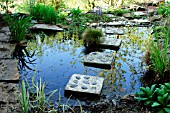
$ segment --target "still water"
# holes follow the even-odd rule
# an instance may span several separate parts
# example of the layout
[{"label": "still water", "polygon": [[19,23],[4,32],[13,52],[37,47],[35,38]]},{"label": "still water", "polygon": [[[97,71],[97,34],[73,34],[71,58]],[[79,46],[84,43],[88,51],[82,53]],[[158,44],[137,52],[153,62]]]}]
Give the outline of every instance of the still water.
[{"label": "still water", "polygon": [[[58,89],[58,92],[54,94],[51,100],[56,103],[61,94],[61,102],[64,103],[69,99],[64,96],[64,89],[70,77],[75,73],[79,74],[83,74],[95,76],[100,76],[105,78],[104,85],[102,90],[101,99],[107,98],[109,99],[115,97],[115,95],[123,95],[135,93],[137,91],[139,91],[139,87],[143,84],[140,83],[140,78],[146,70],[144,59],[145,51],[146,44],[151,33],[151,28],[143,27],[131,27],[129,28],[124,28],[126,34],[118,37],[122,39],[122,43],[120,48],[116,54],[116,58],[114,64],[110,70],[84,66],[83,63],[83,56],[89,52],[86,49],[83,45],[83,41],[78,39],[76,34],[71,37],[66,33],[62,33],[60,32],[54,35],[48,36],[37,36],[36,40],[33,40],[29,42],[27,47],[27,51],[30,56],[23,57],[23,61],[19,63],[19,67],[21,76],[21,79],[27,79],[30,84],[34,75],[35,78],[35,82],[41,79],[46,85],[45,90],[46,94],[53,90]],[[76,99],[70,99],[69,102],[72,105],[76,105],[77,103]],[[111,52],[114,50],[104,49],[103,52],[107,51]],[[86,100],[81,100],[82,104],[86,104]]]}]

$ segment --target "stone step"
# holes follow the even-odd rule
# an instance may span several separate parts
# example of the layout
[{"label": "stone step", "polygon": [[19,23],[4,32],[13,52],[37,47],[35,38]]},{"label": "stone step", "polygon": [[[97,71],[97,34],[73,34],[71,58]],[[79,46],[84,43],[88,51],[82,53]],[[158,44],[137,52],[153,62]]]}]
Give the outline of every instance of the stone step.
[{"label": "stone step", "polygon": [[92,52],[89,54],[84,56],[84,65],[86,66],[99,67],[97,68],[111,69],[113,63],[115,59],[115,57],[116,51],[112,51],[114,52]]},{"label": "stone step", "polygon": [[9,59],[7,60],[0,60],[0,68],[1,66],[0,71],[0,81],[11,82],[18,82],[20,77],[17,66],[18,66],[18,60],[14,59]]},{"label": "stone step", "polygon": [[19,90],[18,89],[18,84],[11,83],[1,82],[0,83],[0,113],[19,113],[21,112],[20,108],[16,94],[18,94]]},{"label": "stone step", "polygon": [[75,96],[79,96],[83,98],[85,97],[89,97],[94,98],[92,97],[98,98],[100,97],[101,91],[103,86],[104,78],[95,76],[85,75],[77,74],[73,74],[70,79],[65,88],[65,95],[67,96],[71,95]]},{"label": "stone step", "polygon": [[11,59],[12,57],[12,55],[15,49],[16,45],[17,44],[4,43],[0,42],[0,59]]},{"label": "stone step", "polygon": [[63,29],[55,25],[45,24],[36,24],[30,27],[31,30],[45,30],[58,31],[63,31]]},{"label": "stone step", "polygon": [[122,40],[120,39],[108,37],[105,37],[101,39],[102,41],[101,42],[103,43],[100,43],[101,47],[105,48],[118,50],[120,47]]},{"label": "stone step", "polygon": [[119,28],[109,28],[111,27],[105,29],[105,31],[106,34],[112,34],[123,35],[124,34],[124,30]]}]

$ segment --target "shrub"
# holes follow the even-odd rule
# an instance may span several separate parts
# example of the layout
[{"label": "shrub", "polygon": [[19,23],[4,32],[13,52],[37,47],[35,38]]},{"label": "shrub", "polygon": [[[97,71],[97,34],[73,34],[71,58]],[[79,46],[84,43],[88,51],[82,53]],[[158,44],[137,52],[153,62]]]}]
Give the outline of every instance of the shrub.
[{"label": "shrub", "polygon": [[165,17],[170,17],[170,6],[167,2],[167,4],[161,4],[158,8],[158,14],[159,14]]},{"label": "shrub", "polygon": [[161,87],[158,88],[157,89],[155,84],[151,86],[151,88],[148,87],[144,88],[146,87],[141,87],[140,90],[140,92],[137,92],[136,95],[136,99],[140,101],[138,102],[140,102],[147,106],[148,107],[152,108],[155,111],[159,113],[169,113],[170,111],[170,83],[164,83],[166,84],[161,85],[163,84],[158,85]]},{"label": "shrub", "polygon": [[89,28],[87,29],[83,32],[82,37],[84,41],[86,47],[89,47],[93,45],[94,46],[100,44],[101,42],[100,38],[104,35],[103,34],[102,30],[98,29],[95,29]]},{"label": "shrub", "polygon": [[11,33],[11,37],[10,35],[12,41],[19,42],[25,39],[25,36],[27,32],[28,34],[28,29],[31,25],[29,21],[30,21],[31,18],[29,17],[23,17],[25,16],[20,17],[16,16],[18,15],[10,16],[8,13],[4,19],[8,25]]}]

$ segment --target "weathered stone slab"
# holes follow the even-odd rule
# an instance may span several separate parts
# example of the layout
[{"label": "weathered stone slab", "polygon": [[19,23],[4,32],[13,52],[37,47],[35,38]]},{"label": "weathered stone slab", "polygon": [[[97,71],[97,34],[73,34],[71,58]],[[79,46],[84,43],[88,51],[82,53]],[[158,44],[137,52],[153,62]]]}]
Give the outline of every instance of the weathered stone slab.
[{"label": "weathered stone slab", "polygon": [[9,27],[3,27],[0,31],[0,42],[9,42],[10,40],[10,34],[11,34],[9,30]]},{"label": "weathered stone slab", "polygon": [[18,64],[18,60],[13,59],[11,60],[0,60],[0,68],[1,66],[0,71],[0,81],[6,81],[9,82],[7,81],[17,82],[19,80],[20,76],[18,72],[18,67],[17,69]]},{"label": "weathered stone slab", "polygon": [[18,100],[16,96],[16,95],[19,91],[18,90],[18,85],[13,83],[0,82],[0,113],[17,113],[21,112],[19,106]]},{"label": "weathered stone slab", "polygon": [[0,59],[5,58],[12,58],[13,50],[14,52],[15,48],[16,44],[4,43],[0,42]]},{"label": "weathered stone slab", "polygon": [[105,47],[112,48],[119,48],[121,44],[122,40],[121,39],[113,38],[106,37],[102,39],[102,43],[100,45]]},{"label": "weathered stone slab", "polygon": [[119,28],[106,28],[106,29],[105,33],[108,34],[112,34],[123,35],[124,34],[124,30]]},{"label": "weathered stone slab", "polygon": [[44,30],[58,31],[63,31],[63,29],[55,25],[45,24],[36,24],[31,27],[29,28],[31,29]]},{"label": "weathered stone slab", "polygon": [[125,25],[125,21],[116,21],[114,22],[109,22],[105,24],[108,26],[124,26]]},{"label": "weathered stone slab", "polygon": [[100,94],[102,89],[104,78],[100,77],[87,75],[73,74],[70,79],[68,83],[65,88],[65,93],[69,94],[67,93],[78,95],[82,94],[81,96],[83,97],[85,95],[92,96],[96,95],[94,96],[100,96]]},{"label": "weathered stone slab", "polygon": [[146,15],[148,14],[141,11],[137,11],[139,12],[134,12],[134,15],[137,16],[148,16]]},{"label": "weathered stone slab", "polygon": [[135,22],[141,24],[149,24],[151,22],[149,20],[145,19],[133,19],[135,20],[131,20],[131,22]]},{"label": "weathered stone slab", "polygon": [[114,52],[115,53],[115,51],[113,52],[93,52],[89,54],[84,56],[84,65],[89,66],[98,67],[108,69],[110,69],[114,61],[115,56]]}]

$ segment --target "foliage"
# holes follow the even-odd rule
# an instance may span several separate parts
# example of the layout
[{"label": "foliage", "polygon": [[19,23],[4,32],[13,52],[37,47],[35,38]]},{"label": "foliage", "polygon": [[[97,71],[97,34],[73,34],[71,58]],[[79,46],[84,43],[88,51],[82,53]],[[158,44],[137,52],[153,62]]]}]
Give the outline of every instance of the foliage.
[{"label": "foliage", "polygon": [[170,4],[169,3],[165,4],[167,3],[163,4],[161,4],[158,8],[158,14],[159,14],[165,17],[170,17]]},{"label": "foliage", "polygon": [[111,13],[117,16],[121,16],[126,13],[129,13],[130,11],[125,9],[121,9],[117,8],[119,9],[113,9],[107,12],[110,13]]},{"label": "foliage", "polygon": [[4,11],[7,13],[11,13],[10,12],[9,8],[14,8],[15,7],[14,0],[1,0],[0,2],[0,6],[3,10]]},{"label": "foliage", "polygon": [[140,92],[137,92],[136,95],[136,99],[143,103],[145,104],[143,105],[145,105],[152,108],[154,111],[158,111],[158,113],[169,113],[170,111],[170,83],[164,83],[166,84],[161,85],[163,84],[158,85],[161,87],[158,88],[157,89],[155,84],[150,87],[152,88],[146,87],[147,88],[142,87],[140,88]]},{"label": "foliage", "polygon": [[71,12],[70,10],[72,21],[78,20],[80,15],[82,11],[82,10],[79,9],[79,6],[76,10],[75,8],[71,9]]},{"label": "foliage", "polygon": [[84,41],[84,42],[87,46],[96,45],[100,43],[101,42],[100,38],[104,35],[103,34],[102,30],[99,29],[95,29],[89,28],[87,29],[83,32],[82,37]]},{"label": "foliage", "polygon": [[26,17],[22,16],[23,17],[17,17],[19,16],[15,15],[13,17],[8,14],[7,14],[5,18],[4,19],[8,25],[11,33],[11,40],[14,41],[19,42],[25,39],[25,36],[27,32],[28,34],[28,29],[31,25],[29,21],[30,21],[31,18],[30,17]]},{"label": "foliage", "polygon": [[29,105],[29,95],[28,91],[26,91],[25,83],[23,79],[22,81],[22,85],[21,94],[21,98],[18,94],[17,97],[18,98],[20,105],[21,109],[23,113],[28,113],[29,111],[30,106]]},{"label": "foliage", "polygon": [[152,41],[151,44],[150,53],[150,57],[151,63],[152,61],[151,67],[157,74],[160,79],[164,80],[168,71],[169,74],[170,70],[170,58],[167,54],[168,50],[169,34],[170,29],[168,28],[163,28],[164,34],[165,37],[161,37],[163,41],[161,42],[163,43],[160,43],[158,33],[156,32],[155,31],[154,35],[156,39],[156,42]]}]

